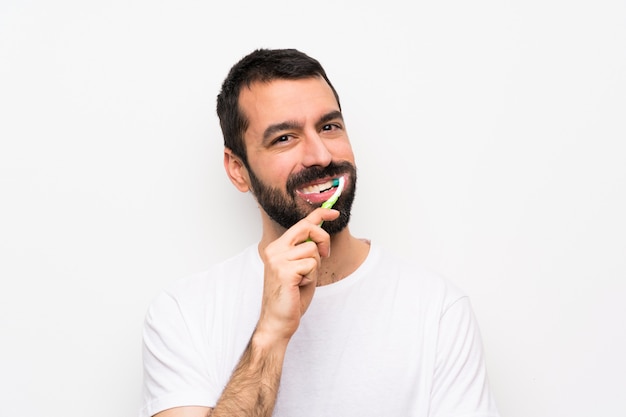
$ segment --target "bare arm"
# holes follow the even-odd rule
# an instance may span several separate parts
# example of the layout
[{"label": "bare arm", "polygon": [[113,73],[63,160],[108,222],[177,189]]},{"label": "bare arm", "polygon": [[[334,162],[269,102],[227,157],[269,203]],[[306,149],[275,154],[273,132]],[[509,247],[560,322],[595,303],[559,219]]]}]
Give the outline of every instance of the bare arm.
[{"label": "bare arm", "polygon": [[265,346],[262,341],[256,342],[259,338],[254,334],[228,384],[214,409],[206,407],[176,407],[159,413],[154,417],[187,417],[250,416],[271,416],[275,404],[286,346]]},{"label": "bare arm", "polygon": [[207,407],[195,406],[185,406],[181,407],[177,407],[165,410],[153,416],[154,417],[207,417],[211,415],[212,409]]},{"label": "bare arm", "polygon": [[214,409],[203,407],[177,407],[159,413],[154,417],[270,417],[276,401],[286,349],[290,339],[297,329],[301,318],[311,302],[317,279],[317,271],[322,257],[329,256],[330,236],[318,226],[322,221],[333,220],[338,216],[337,210],[317,209],[304,219],[285,232],[281,237],[266,247],[262,255],[265,266],[263,297],[260,317],[255,330],[235,370]]},{"label": "bare arm", "polygon": [[252,338],[230,380],[213,411],[212,417],[227,416],[271,416],[277,395],[287,343],[268,343],[256,334]]}]

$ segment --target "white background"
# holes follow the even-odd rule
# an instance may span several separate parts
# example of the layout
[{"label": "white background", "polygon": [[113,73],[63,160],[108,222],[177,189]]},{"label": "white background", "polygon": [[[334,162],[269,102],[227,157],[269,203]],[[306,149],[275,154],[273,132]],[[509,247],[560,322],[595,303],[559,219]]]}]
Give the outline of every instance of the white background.
[{"label": "white background", "polygon": [[447,276],[470,295],[481,327],[492,386],[503,417],[553,417],[626,416],[626,2],[584,0],[370,2],[341,0],[299,3],[291,1],[157,1],[1,0],[0,17],[0,416],[134,417],[139,407],[141,373],[140,350],[141,325],[148,303],[164,285],[238,252],[259,237],[258,215],[252,196],[238,193],[223,174],[221,136],[214,110],[216,94],[227,71],[236,60],[257,47],[295,47],[321,60],[339,93],[360,170],[352,231],[409,255]]}]

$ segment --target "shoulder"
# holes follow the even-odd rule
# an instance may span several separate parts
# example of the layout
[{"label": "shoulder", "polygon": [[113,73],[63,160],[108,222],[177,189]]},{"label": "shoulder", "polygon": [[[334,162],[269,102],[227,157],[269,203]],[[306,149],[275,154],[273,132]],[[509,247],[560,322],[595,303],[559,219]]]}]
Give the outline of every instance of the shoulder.
[{"label": "shoulder", "polygon": [[399,291],[405,292],[425,302],[439,304],[443,312],[456,303],[467,298],[467,294],[450,279],[441,273],[426,266],[417,259],[395,253],[387,248],[373,245],[371,254],[374,266],[379,272],[376,276],[385,281],[385,285],[395,285]]},{"label": "shoulder", "polygon": [[247,248],[238,254],[213,265],[206,269],[172,281],[160,290],[149,306],[148,314],[152,314],[158,311],[169,312],[173,310],[182,310],[202,308],[221,300],[227,301],[229,294],[236,295],[243,289],[254,290],[258,282],[258,273],[262,270],[256,249],[256,244]]}]

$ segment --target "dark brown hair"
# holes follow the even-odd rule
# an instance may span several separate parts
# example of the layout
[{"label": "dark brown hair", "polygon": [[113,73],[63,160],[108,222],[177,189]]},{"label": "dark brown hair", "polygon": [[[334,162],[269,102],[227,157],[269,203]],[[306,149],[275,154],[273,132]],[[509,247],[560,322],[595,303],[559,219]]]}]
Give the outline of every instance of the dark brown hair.
[{"label": "dark brown hair", "polygon": [[276,79],[288,79],[292,80],[316,77],[322,77],[331,88],[340,108],[340,103],[338,95],[328,78],[322,66],[318,61],[295,49],[257,49],[243,58],[232,67],[222,85],[221,91],[217,97],[217,114],[219,118],[224,140],[224,146],[229,149],[242,160],[249,169],[244,139],[243,137],[248,125],[248,120],[239,107],[239,97],[242,87],[249,87],[255,82],[269,82]]}]

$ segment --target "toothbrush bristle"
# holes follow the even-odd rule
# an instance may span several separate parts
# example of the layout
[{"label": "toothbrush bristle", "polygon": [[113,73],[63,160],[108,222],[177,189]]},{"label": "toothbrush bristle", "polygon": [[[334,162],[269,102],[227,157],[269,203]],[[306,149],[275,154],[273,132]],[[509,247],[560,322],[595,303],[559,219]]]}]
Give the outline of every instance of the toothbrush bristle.
[{"label": "toothbrush bristle", "polygon": [[337,187],[333,195],[327,201],[322,204],[322,207],[327,208],[332,208],[335,203],[341,194],[344,186],[344,181],[345,183],[344,177],[340,177],[339,179],[334,179],[333,182],[333,186],[335,186],[335,182],[337,183]]},{"label": "toothbrush bristle", "polygon": [[[340,179],[336,179],[337,185],[337,194],[340,194],[342,191],[344,187],[345,180],[343,176],[341,177],[338,178]],[[334,185],[334,182],[333,183]]]}]

